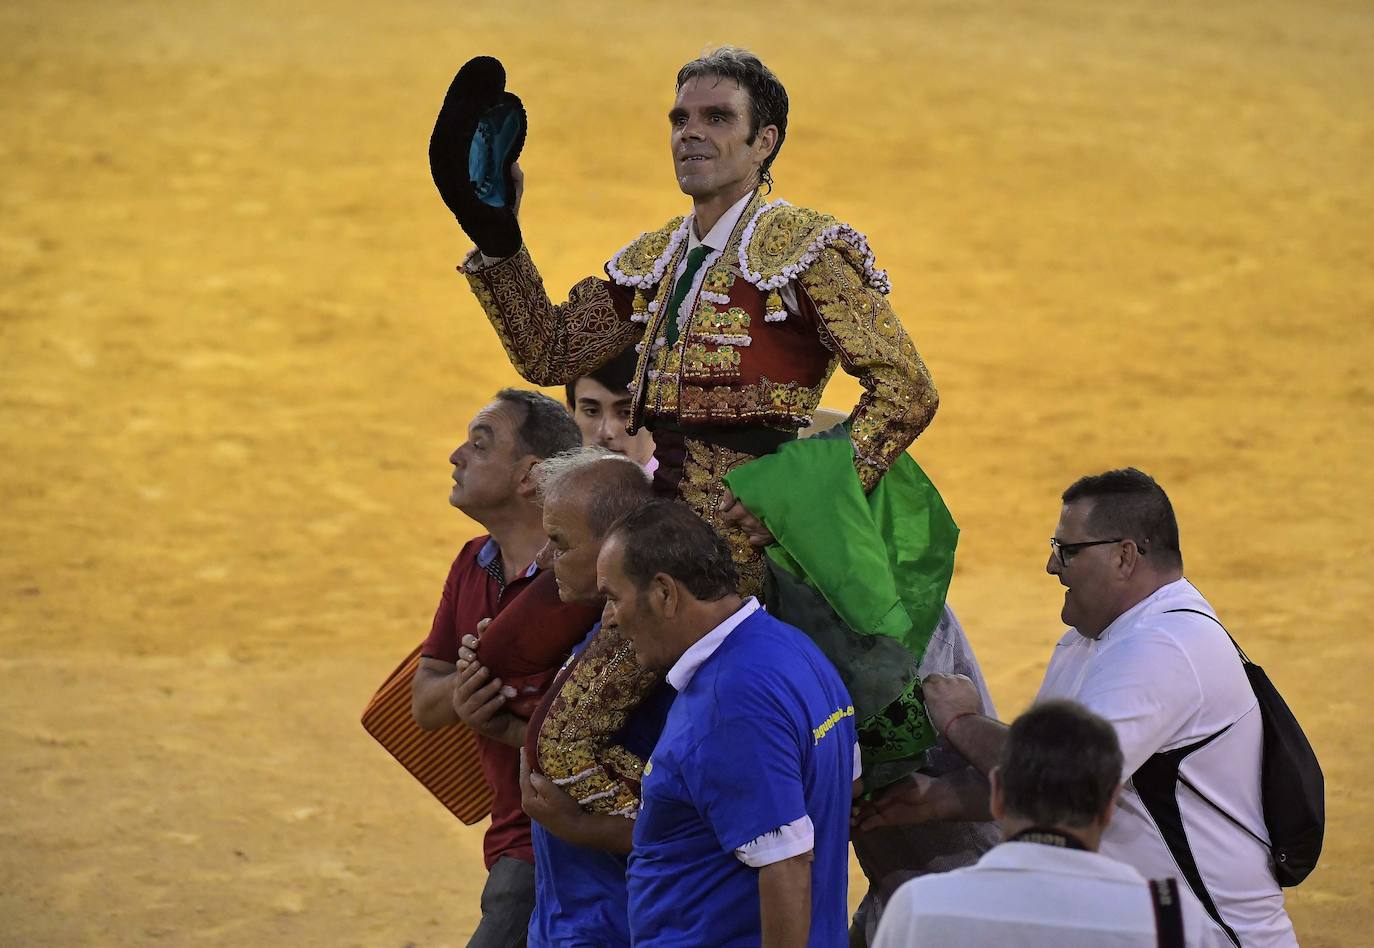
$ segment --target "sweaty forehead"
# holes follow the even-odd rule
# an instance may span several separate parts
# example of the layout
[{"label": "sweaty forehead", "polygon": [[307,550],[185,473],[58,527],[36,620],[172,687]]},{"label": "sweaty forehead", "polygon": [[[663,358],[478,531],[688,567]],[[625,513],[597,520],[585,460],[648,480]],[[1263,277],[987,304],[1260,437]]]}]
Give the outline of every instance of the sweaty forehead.
[{"label": "sweaty forehead", "polygon": [[714,75],[705,75],[687,79],[678,90],[674,106],[691,109],[713,106],[728,106],[739,110],[748,106],[748,94],[736,80],[727,77]]},{"label": "sweaty forehead", "polygon": [[589,537],[590,531],[586,515],[586,505],[583,492],[576,489],[576,485],[565,485],[568,489],[556,491],[546,496],[543,511],[543,523],[545,531],[550,537],[558,535],[562,540],[579,542]]},{"label": "sweaty forehead", "polygon": [[604,405],[610,405],[631,401],[631,393],[627,390],[614,391],[595,379],[588,377],[582,377],[575,383],[574,392],[575,401],[591,400]]}]

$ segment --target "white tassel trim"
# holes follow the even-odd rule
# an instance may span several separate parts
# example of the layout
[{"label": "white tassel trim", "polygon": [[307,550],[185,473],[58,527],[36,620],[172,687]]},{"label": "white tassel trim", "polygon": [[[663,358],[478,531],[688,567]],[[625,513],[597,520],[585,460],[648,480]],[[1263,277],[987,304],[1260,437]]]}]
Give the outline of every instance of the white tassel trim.
[{"label": "white tassel trim", "polygon": [[614,790],[607,790],[596,793],[594,793],[584,798],[578,800],[579,805],[585,805],[600,799],[604,799],[614,795]]},{"label": "white tassel trim", "polygon": [[699,293],[699,299],[715,304],[722,305],[727,305],[730,301],[729,294],[717,293],[710,291],[704,290]]},{"label": "white tassel trim", "polygon": [[[864,260],[865,276],[869,285],[875,290],[886,295],[891,291],[890,279],[886,271],[876,267],[876,260],[864,235],[848,225],[838,223],[825,227],[797,261],[775,276],[765,279],[760,272],[749,269],[747,258],[747,251],[757,225],[765,213],[778,206],[791,206],[784,199],[760,206],[742,234],[739,252],[739,261],[742,275],[752,284],[763,291],[775,290],[795,279],[818,259],[821,251],[835,242],[844,241],[856,249]],[[770,313],[764,318],[769,321],[779,321]]]},{"label": "white tassel trim", "polygon": [[711,334],[698,337],[704,342],[716,345],[724,345],[737,347],[741,348],[750,346],[752,342],[751,336],[731,335]]},{"label": "white tassel trim", "polygon": [[597,771],[597,767],[591,767],[569,777],[553,779],[554,785],[563,786],[568,785],[592,775]]},{"label": "white tassel trim", "polygon": [[785,321],[788,316],[788,312],[784,310],[765,313],[764,318],[765,322],[778,322]]},{"label": "white tassel trim", "polygon": [[607,273],[614,282],[622,286],[647,289],[656,285],[660,282],[668,265],[680,244],[686,239],[692,218],[686,217],[670,237],[666,248],[656,261],[650,273],[642,276],[632,276],[621,271],[618,266],[619,261],[634,244],[650,232],[645,232],[617,252],[607,265]]}]

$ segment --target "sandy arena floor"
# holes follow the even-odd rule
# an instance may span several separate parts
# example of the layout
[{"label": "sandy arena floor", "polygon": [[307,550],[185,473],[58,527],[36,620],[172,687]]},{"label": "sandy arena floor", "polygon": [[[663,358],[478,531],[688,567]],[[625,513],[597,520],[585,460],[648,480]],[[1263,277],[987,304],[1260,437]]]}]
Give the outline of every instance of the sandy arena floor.
[{"label": "sandy arena floor", "polygon": [[[471,412],[514,375],[454,267],[466,245],[429,183],[424,150],[435,111],[455,67],[478,51],[502,56],[531,114],[525,232],[552,288],[570,285],[633,236],[685,207],[669,176],[665,119],[675,67],[711,42],[755,47],[789,84],[794,118],[776,172],[782,197],[825,209],[865,230],[895,282],[894,302],[940,384],[944,407],[916,450],[965,529],[953,595],[1006,716],[1030,700],[1057,635],[1058,586],[1042,572],[1060,490],[1079,474],[1130,463],[1154,472],[1175,498],[1191,576],[1287,695],[1325,761],[1330,821],[1323,866],[1288,902],[1305,946],[1370,943],[1372,729],[1361,697],[1368,685],[1374,384],[1368,380],[1374,307],[1374,12],[1366,2],[987,0],[850,5],[805,0],[747,13],[654,4],[361,2],[0,3],[0,353],[0,761],[0,945],[461,946],[477,912],[481,829],[459,826],[385,756],[356,723],[371,688],[425,632],[451,555],[474,528],[446,505],[449,451]],[[826,403],[850,405],[856,386],[840,378]]]}]

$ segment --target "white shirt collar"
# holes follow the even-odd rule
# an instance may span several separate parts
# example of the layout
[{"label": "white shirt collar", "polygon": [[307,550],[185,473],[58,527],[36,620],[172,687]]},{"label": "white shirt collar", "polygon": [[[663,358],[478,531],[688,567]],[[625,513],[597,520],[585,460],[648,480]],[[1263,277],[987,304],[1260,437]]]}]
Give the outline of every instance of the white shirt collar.
[{"label": "white shirt collar", "polygon": [[1068,875],[1080,875],[1095,879],[1104,879],[1144,884],[1145,880],[1136,869],[1096,852],[1055,847],[1036,843],[1006,841],[997,845],[982,856],[974,868],[979,869],[1040,871]]},{"label": "white shirt collar", "polygon": [[738,610],[688,648],[667,672],[666,679],[679,694],[687,687],[697,671],[716,651],[734,629],[761,607],[756,598],[751,596]]},{"label": "white shirt collar", "polygon": [[1168,604],[1170,600],[1194,598],[1201,602],[1202,607],[1210,613],[1210,608],[1191,584],[1186,579],[1180,578],[1161,587],[1118,617],[1098,637],[1099,641],[1106,641],[1115,630],[1127,628],[1148,613],[1156,611],[1157,607]]},{"label": "white shirt collar", "polygon": [[703,244],[717,251],[723,250],[728,242],[745,208],[754,195],[751,191],[729,208],[702,239],[697,239],[695,220],[688,229],[688,252]]}]

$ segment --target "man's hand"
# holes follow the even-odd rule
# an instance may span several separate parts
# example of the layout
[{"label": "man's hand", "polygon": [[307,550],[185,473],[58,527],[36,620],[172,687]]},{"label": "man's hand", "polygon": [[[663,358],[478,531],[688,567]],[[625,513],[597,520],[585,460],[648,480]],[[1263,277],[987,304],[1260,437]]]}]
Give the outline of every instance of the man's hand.
[{"label": "man's hand", "polygon": [[967,713],[981,713],[982,701],[976,686],[969,677],[963,675],[931,674],[922,679],[921,688],[927,713],[937,732],[944,733],[951,720],[959,715]]},{"label": "man's hand", "polygon": [[851,823],[856,832],[865,832],[884,826],[917,824],[950,819],[954,801],[949,787],[939,779],[918,773],[914,773],[877,793],[874,799],[855,807]]},{"label": "man's hand", "polygon": [[480,735],[514,746],[521,746],[524,740],[525,722],[503,709],[507,700],[515,694],[514,689],[503,685],[500,679],[492,676],[486,667],[474,661],[467,661],[464,667],[459,667],[454,677],[453,706],[459,720]]},{"label": "man's hand", "polygon": [[747,509],[733,494],[730,490],[726,489],[718,507],[718,511],[723,521],[740,529],[746,534],[751,545],[758,547],[764,547],[777,541],[764,524]]},{"label": "man's hand", "polygon": [[555,835],[563,839],[571,839],[578,836],[576,828],[585,815],[575,800],[544,775],[531,772],[523,747],[520,754],[520,783],[522,808],[528,816],[538,822]]}]

